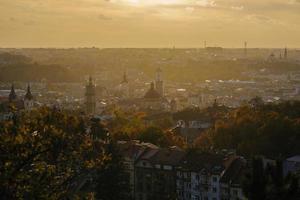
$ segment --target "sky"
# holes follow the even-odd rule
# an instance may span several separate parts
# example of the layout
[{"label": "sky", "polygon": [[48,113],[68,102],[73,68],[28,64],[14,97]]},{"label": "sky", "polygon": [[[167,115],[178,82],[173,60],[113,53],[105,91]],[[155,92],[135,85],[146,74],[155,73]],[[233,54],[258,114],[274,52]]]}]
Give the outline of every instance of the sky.
[{"label": "sky", "polygon": [[77,47],[124,48],[135,47],[139,48],[148,47],[176,47],[180,48],[193,47],[202,48],[205,40],[208,46],[220,46],[230,48],[242,48],[245,40],[250,48],[260,47],[295,48],[300,47],[300,0],[0,0],[0,47],[56,47],[60,48]]}]

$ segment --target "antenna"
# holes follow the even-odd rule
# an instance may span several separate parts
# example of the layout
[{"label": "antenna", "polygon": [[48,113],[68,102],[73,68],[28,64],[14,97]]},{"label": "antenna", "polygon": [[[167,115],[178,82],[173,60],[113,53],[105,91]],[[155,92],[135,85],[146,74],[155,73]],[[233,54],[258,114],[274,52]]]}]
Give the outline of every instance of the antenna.
[{"label": "antenna", "polygon": [[247,45],[248,45],[246,40],[244,43],[244,55],[247,56]]}]

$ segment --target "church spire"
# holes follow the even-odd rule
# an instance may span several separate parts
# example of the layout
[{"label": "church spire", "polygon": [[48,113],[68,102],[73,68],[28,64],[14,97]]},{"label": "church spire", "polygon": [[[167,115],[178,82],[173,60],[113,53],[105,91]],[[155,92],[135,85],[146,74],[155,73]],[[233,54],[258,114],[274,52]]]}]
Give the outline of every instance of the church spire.
[{"label": "church spire", "polygon": [[284,54],[284,59],[287,59],[288,56],[287,47],[285,47]]},{"label": "church spire", "polygon": [[156,81],[162,81],[162,71],[160,67],[158,69],[157,67],[156,74]]},{"label": "church spire", "polygon": [[92,85],[93,83],[92,76],[90,74],[89,79],[89,85]]},{"label": "church spire", "polygon": [[162,77],[162,71],[160,67],[156,70],[156,82],[155,80],[156,84],[156,89],[157,91],[160,95],[161,96],[163,97],[164,95],[164,85]]},{"label": "church spire", "polygon": [[9,101],[11,102],[17,99],[17,96],[15,92],[14,85],[15,84],[12,84],[11,89],[9,96]]},{"label": "church spire", "polygon": [[34,100],[33,96],[31,92],[31,88],[29,83],[27,87],[27,91],[24,97],[24,106],[25,110],[29,110],[28,111],[32,109],[34,106]]},{"label": "church spire", "polygon": [[88,114],[94,114],[96,109],[96,91],[95,86],[93,82],[93,80],[91,76],[89,76],[89,82],[87,86],[86,87],[86,94],[85,92],[86,100],[86,110]]},{"label": "church spire", "polygon": [[245,41],[244,44],[244,56],[246,56],[247,58],[248,51],[247,47],[248,45],[247,41]]},{"label": "church spire", "polygon": [[26,93],[24,98],[28,100],[32,100],[33,98],[33,96],[31,92],[31,88],[29,84],[28,83],[27,89],[27,93]]},{"label": "church spire", "polygon": [[128,80],[126,70],[123,75],[123,78],[122,83],[128,83]]}]

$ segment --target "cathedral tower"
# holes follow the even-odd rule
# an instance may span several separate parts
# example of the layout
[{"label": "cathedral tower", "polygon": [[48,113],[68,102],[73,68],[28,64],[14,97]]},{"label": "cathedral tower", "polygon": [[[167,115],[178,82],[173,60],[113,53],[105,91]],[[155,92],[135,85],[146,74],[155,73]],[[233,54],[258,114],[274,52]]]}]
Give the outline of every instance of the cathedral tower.
[{"label": "cathedral tower", "polygon": [[15,84],[12,84],[11,89],[9,96],[9,102],[13,102],[17,100],[17,96],[15,92],[14,85]]},{"label": "cathedral tower", "polygon": [[248,51],[247,47],[248,45],[248,44],[245,40],[244,45],[244,56],[247,57]]},{"label": "cathedral tower", "polygon": [[25,93],[24,100],[24,106],[25,110],[31,110],[34,106],[34,99],[32,94],[31,91],[30,85],[28,85],[26,95]]},{"label": "cathedral tower", "polygon": [[86,87],[86,94],[85,92],[86,100],[86,112],[89,114],[94,114],[96,109],[96,99],[95,94],[96,96],[95,86],[93,82],[92,78],[90,75],[88,85]]},{"label": "cathedral tower", "polygon": [[162,98],[164,95],[164,87],[162,77],[162,71],[159,67],[156,72],[156,80],[155,84],[156,86],[156,90],[160,95]]},{"label": "cathedral tower", "polygon": [[285,46],[284,55],[284,59],[287,59],[288,55],[287,48]]},{"label": "cathedral tower", "polygon": [[128,83],[127,72],[125,71],[123,75],[123,79],[121,83],[121,84],[126,83]]}]

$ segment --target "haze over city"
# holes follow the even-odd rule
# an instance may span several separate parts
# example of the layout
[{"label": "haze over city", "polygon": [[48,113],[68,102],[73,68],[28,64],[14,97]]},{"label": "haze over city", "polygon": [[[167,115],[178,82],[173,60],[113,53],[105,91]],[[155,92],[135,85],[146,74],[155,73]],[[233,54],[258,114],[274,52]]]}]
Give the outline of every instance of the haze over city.
[{"label": "haze over city", "polygon": [[300,200],[300,0],[0,0],[0,200],[7,200]]},{"label": "haze over city", "polygon": [[294,0],[163,0],[25,0],[1,0],[0,5],[0,46],[5,47],[88,47],[113,48],[136,47],[143,48],[152,47],[173,47],[184,48],[191,47],[202,48],[206,40],[208,46],[220,46],[228,48],[238,48],[243,47],[243,41],[248,41],[250,48],[263,47],[282,48],[286,46],[293,48],[300,47],[300,0]]}]

